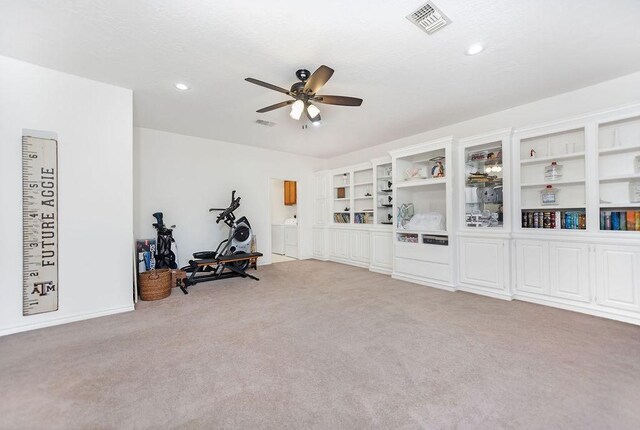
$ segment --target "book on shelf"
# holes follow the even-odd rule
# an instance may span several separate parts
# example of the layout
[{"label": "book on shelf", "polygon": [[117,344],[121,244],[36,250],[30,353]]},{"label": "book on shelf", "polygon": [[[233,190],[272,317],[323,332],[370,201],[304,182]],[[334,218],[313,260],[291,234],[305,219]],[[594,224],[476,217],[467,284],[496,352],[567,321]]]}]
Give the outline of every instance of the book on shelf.
[{"label": "book on shelf", "polygon": [[522,211],[522,228],[547,229],[586,230],[586,216],[585,211]]},{"label": "book on shelf", "polygon": [[334,213],[334,222],[337,223],[350,223],[350,214],[348,213]]},{"label": "book on shelf", "polygon": [[371,213],[355,213],[354,216],[354,223],[359,224],[369,224],[373,223],[373,214]]},{"label": "book on shelf", "polygon": [[640,231],[640,210],[614,211],[610,211],[600,210],[600,230],[625,231]]}]

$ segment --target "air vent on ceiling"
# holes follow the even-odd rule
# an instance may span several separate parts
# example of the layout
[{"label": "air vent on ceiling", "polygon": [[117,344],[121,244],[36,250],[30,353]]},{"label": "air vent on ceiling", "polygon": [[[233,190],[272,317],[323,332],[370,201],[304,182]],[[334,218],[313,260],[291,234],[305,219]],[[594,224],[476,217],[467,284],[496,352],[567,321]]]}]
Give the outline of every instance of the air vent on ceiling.
[{"label": "air vent on ceiling", "polygon": [[451,22],[449,18],[444,15],[432,2],[428,2],[406,17],[413,23],[428,34],[432,34],[436,31],[442,28]]},{"label": "air vent on ceiling", "polygon": [[257,124],[266,126],[271,127],[275,126],[277,124],[274,122],[272,122],[260,119],[258,119],[254,122]]}]

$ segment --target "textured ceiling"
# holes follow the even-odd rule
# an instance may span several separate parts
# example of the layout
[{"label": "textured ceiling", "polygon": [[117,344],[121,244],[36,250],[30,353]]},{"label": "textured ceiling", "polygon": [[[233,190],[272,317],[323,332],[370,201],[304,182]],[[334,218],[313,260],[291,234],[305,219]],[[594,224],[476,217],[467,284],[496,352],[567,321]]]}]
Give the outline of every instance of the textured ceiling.
[{"label": "textured ceiling", "polygon": [[[640,70],[640,2],[636,0],[593,1],[589,0],[439,0],[435,2],[454,22],[430,37],[404,18],[423,3],[419,0],[379,0],[298,2],[281,0],[241,1],[213,0],[0,0],[0,54],[134,90],[135,125],[320,157],[333,156],[507,108]],[[324,125],[301,130],[300,123],[289,118],[287,108],[262,115],[254,110],[286,99],[284,95],[244,82],[244,77],[253,77],[287,88],[295,81],[294,70],[303,67],[313,70],[324,63],[337,71],[321,93],[362,97],[365,103],[359,108],[320,105]],[[463,55],[467,45],[483,41],[487,50],[475,57]],[[179,81],[189,84],[192,90],[180,93],[173,87]],[[270,128],[253,123],[260,118],[278,123]]]}]

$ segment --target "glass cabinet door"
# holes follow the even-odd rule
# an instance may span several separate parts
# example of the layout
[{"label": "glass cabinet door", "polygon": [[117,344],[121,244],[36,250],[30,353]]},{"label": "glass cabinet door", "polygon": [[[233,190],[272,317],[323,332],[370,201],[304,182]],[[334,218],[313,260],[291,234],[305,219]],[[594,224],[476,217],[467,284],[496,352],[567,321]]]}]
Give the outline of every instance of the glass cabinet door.
[{"label": "glass cabinet door", "polygon": [[502,145],[500,141],[492,143],[465,148],[465,226],[469,228],[502,228],[504,220],[503,205],[504,201],[503,192],[503,166]]}]

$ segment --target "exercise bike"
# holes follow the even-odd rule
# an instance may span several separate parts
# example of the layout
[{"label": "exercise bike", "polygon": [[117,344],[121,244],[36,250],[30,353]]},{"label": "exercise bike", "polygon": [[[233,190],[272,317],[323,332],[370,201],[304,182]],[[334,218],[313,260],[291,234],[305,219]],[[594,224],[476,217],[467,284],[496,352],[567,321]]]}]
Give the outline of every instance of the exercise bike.
[{"label": "exercise bike", "polygon": [[187,294],[186,288],[199,282],[222,279],[238,276],[251,278],[258,281],[258,278],[245,272],[252,265],[256,266],[257,258],[264,254],[250,251],[254,237],[249,221],[246,217],[236,218],[234,213],[240,206],[241,197],[234,197],[237,191],[233,190],[230,205],[226,208],[211,208],[209,212],[221,211],[216,220],[216,225],[223,221],[230,229],[227,239],[222,240],[215,251],[205,251],[193,253],[194,259],[189,261],[189,265],[181,269],[190,274],[183,282],[182,291]]}]

